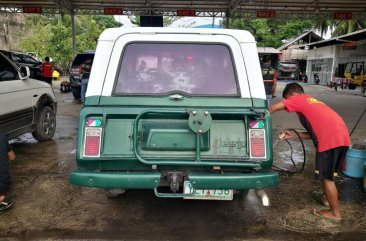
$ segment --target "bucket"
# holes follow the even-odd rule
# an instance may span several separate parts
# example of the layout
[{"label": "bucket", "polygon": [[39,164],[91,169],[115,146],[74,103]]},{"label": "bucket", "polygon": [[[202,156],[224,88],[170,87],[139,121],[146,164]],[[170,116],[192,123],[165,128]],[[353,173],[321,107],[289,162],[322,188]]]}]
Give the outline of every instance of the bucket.
[{"label": "bucket", "polygon": [[[366,175],[365,175],[363,180],[363,184],[364,192],[366,192]],[[364,170],[366,174],[366,160],[364,163]]]},{"label": "bucket", "polygon": [[363,178],[365,174],[364,165],[366,161],[366,149],[364,145],[361,145],[355,144],[351,146],[347,152],[346,157],[346,165],[345,169],[346,169],[343,173],[347,176],[357,178]]}]

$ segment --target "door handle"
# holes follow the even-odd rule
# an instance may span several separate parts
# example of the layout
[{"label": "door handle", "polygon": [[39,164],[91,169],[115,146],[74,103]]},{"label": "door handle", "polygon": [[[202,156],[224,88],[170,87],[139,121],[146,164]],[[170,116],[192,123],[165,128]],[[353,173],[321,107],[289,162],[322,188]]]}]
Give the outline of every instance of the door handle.
[{"label": "door handle", "polygon": [[173,94],[175,95],[170,95],[169,98],[170,100],[179,101],[177,100],[182,100],[184,97],[183,96],[178,94]]}]

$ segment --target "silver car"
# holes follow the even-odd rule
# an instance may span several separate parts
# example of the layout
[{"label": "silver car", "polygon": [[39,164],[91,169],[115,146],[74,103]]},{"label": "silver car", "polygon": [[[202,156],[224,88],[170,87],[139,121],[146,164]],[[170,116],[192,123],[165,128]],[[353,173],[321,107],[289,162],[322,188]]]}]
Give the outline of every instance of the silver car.
[{"label": "silver car", "polygon": [[39,141],[45,141],[51,139],[55,133],[56,125],[56,119],[57,103],[51,86],[44,82],[29,78],[30,72],[29,67],[25,66],[19,67],[7,57],[0,52],[0,131],[8,136],[9,139],[18,137],[18,136],[31,131],[34,138]]}]

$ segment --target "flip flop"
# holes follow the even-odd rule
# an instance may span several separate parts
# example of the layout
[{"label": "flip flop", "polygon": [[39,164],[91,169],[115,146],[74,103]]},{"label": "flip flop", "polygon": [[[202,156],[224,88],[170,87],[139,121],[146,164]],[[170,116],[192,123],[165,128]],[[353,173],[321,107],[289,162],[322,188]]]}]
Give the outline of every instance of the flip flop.
[{"label": "flip flop", "polygon": [[14,201],[10,200],[5,200],[2,202],[0,202],[0,211],[5,210],[9,208],[13,205]]},{"label": "flip flop", "polygon": [[326,207],[329,207],[329,203],[325,198],[323,193],[322,192],[314,191],[312,193],[312,198],[316,201],[322,205]]},{"label": "flip flop", "polygon": [[313,214],[317,217],[318,217],[331,221],[338,223],[343,219],[340,218],[335,218],[324,215],[321,211],[322,210],[313,209]]}]

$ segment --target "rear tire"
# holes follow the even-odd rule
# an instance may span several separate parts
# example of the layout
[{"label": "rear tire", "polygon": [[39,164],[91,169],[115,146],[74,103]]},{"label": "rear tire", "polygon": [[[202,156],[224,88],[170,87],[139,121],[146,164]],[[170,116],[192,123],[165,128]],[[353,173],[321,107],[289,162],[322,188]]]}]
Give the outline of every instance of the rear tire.
[{"label": "rear tire", "polygon": [[362,96],[366,97],[365,93],[366,91],[366,81],[363,81],[362,85],[361,83],[361,96]]},{"label": "rear tire", "polygon": [[43,106],[38,115],[37,120],[36,129],[32,134],[35,139],[40,142],[48,140],[52,138],[55,132],[56,128],[56,114],[52,108],[48,106]]}]

